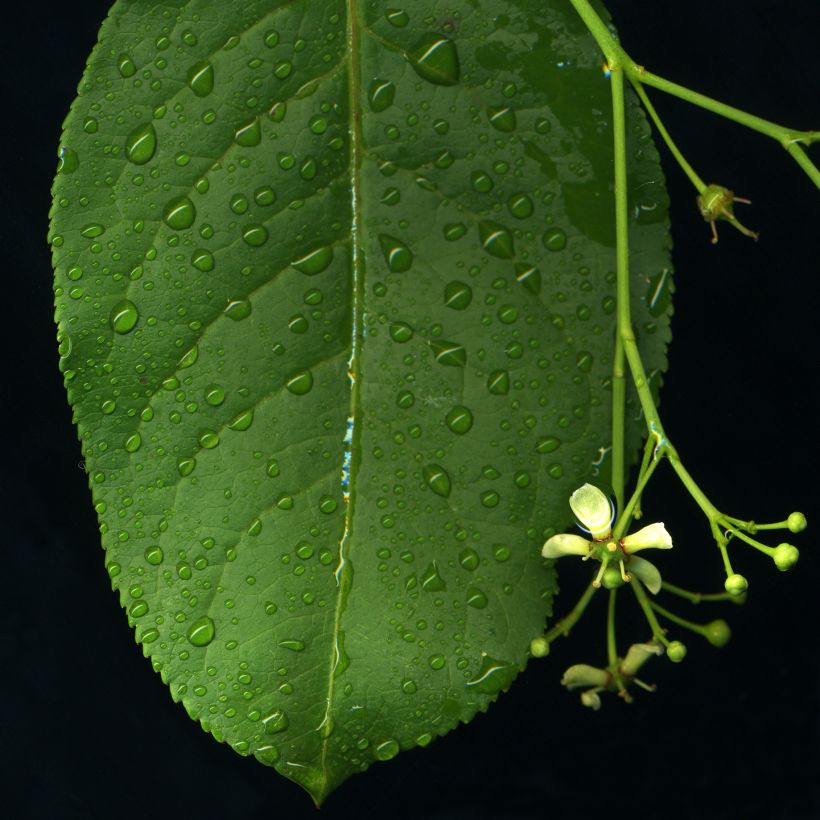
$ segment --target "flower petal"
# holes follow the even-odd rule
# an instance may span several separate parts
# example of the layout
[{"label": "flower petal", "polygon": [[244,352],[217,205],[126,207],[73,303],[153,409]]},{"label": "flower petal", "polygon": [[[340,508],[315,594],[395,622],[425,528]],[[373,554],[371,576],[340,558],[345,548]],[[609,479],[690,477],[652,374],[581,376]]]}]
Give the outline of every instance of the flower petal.
[{"label": "flower petal", "polygon": [[661,576],[659,571],[651,562],[636,556],[630,557],[626,565],[628,572],[635,575],[647,588],[653,594],[657,594],[661,588]]},{"label": "flower petal", "polygon": [[611,682],[611,677],[610,673],[603,669],[598,668],[585,664],[578,664],[572,666],[566,670],[561,680],[561,684],[570,690],[580,687],[605,687]]},{"label": "flower petal", "polygon": [[621,542],[626,552],[630,554],[646,548],[652,548],[669,549],[673,546],[671,537],[665,528],[664,524],[661,522],[649,525],[632,534],[625,536]]},{"label": "flower petal", "polygon": [[572,534],[561,534],[550,537],[544,545],[542,549],[542,557],[554,559],[569,555],[576,555],[587,557],[590,553],[591,543],[580,536]]},{"label": "flower petal", "polygon": [[664,650],[662,646],[655,642],[634,644],[629,649],[625,658],[620,667],[621,673],[628,676],[633,677],[644,663],[653,656],[662,655]]},{"label": "flower petal", "polygon": [[569,502],[572,511],[582,526],[589,532],[593,539],[602,540],[610,534],[613,517],[613,509],[609,499],[599,488],[587,483],[574,492],[571,496]]},{"label": "flower petal", "polygon": [[600,709],[601,701],[597,691],[593,689],[594,690],[588,690],[581,693],[581,701],[584,706],[591,708],[596,711]]}]

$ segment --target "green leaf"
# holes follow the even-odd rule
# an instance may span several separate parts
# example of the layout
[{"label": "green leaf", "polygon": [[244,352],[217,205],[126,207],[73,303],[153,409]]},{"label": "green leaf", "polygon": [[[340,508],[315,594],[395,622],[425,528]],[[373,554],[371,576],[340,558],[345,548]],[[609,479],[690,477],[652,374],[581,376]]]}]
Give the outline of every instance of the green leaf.
[{"label": "green leaf", "polygon": [[[542,632],[556,586],[552,568],[538,556],[544,538],[569,524],[568,496],[578,485],[605,471],[615,306],[609,91],[597,49],[566,2],[454,0],[446,19],[428,2],[407,2],[401,10],[359,1],[117,2],[105,23],[64,129],[51,229],[61,364],[83,447],[110,576],[147,657],[191,715],[215,736],[303,785],[318,802],[351,774],[443,734],[487,707],[526,664],[530,639]],[[665,366],[670,290],[665,192],[649,129],[630,98],[636,324],[642,335],[642,354],[655,384]]]}]

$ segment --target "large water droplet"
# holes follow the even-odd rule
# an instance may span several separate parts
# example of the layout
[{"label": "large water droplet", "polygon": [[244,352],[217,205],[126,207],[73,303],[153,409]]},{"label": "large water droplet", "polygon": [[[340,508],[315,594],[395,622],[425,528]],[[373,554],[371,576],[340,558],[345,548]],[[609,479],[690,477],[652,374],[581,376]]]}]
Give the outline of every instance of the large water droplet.
[{"label": "large water droplet", "polygon": [[518,673],[519,669],[517,665],[504,661],[497,660],[484,654],[480,668],[475,676],[466,683],[467,687],[476,691],[487,694],[494,694],[508,689]]},{"label": "large water droplet", "polygon": [[497,130],[508,133],[515,130],[517,123],[515,112],[511,108],[504,106],[491,106],[487,108],[487,115],[490,122]]},{"label": "large water droplet", "polygon": [[248,317],[252,311],[251,303],[247,300],[231,300],[223,311],[223,314],[234,321],[240,321]]},{"label": "large water droplet", "polygon": [[136,66],[130,55],[124,53],[119,56],[117,60],[117,66],[122,77],[127,78],[132,77],[136,72]]},{"label": "large water droplet", "polygon": [[461,345],[455,342],[440,340],[436,340],[430,342],[436,361],[442,365],[463,367],[466,363],[467,356],[465,348]]},{"label": "large water droplet", "polygon": [[148,122],[133,129],[126,138],[125,146],[126,156],[129,160],[135,164],[140,165],[147,163],[153,156],[156,150],[157,144],[157,137],[155,128],[152,122]]},{"label": "large water droplet", "polygon": [[534,294],[539,294],[541,289],[541,274],[539,268],[527,263],[516,263],[515,268],[515,273],[516,279],[525,289]]},{"label": "large water droplet", "polygon": [[460,71],[458,52],[453,41],[442,35],[428,31],[407,54],[408,60],[420,77],[434,84],[450,86],[458,82]]},{"label": "large water droplet", "polygon": [[204,249],[197,249],[193,254],[191,258],[192,265],[197,269],[203,272],[208,272],[213,270],[215,266],[215,262],[213,254]]},{"label": "large water droplet", "polygon": [[482,590],[472,586],[467,589],[466,600],[467,604],[473,608],[482,609],[486,608],[488,601],[486,594]]},{"label": "large water droplet", "polygon": [[485,250],[492,255],[498,258],[505,259],[512,259],[515,255],[513,236],[507,228],[496,222],[489,220],[482,220],[479,224],[480,241]]},{"label": "large water droplet", "polygon": [[265,244],[268,238],[268,231],[263,225],[257,224],[246,225],[242,232],[242,236],[245,242],[250,246],[255,247],[259,247]]},{"label": "large water droplet", "polygon": [[669,270],[665,269],[662,272],[651,277],[644,298],[651,315],[657,317],[665,313],[671,301],[671,276]]},{"label": "large water droplet", "polygon": [[189,642],[194,646],[199,647],[203,647],[209,644],[213,640],[215,633],[215,626],[213,620],[207,616],[202,616],[192,623],[186,633]]},{"label": "large water droplet", "polygon": [[235,134],[234,138],[236,143],[244,147],[253,147],[259,145],[261,141],[261,127],[259,119],[255,117],[237,126],[235,130]]},{"label": "large water droplet", "polygon": [[497,395],[505,395],[509,392],[510,384],[510,380],[508,372],[504,370],[496,370],[489,375],[487,382],[488,391],[492,394]]},{"label": "large water droplet", "polygon": [[212,64],[207,61],[199,61],[189,68],[187,81],[189,86],[196,96],[200,97],[204,97],[208,95],[212,92],[214,85],[214,73]]},{"label": "large water droplet", "polygon": [[196,216],[196,210],[192,201],[187,196],[181,196],[170,200],[166,205],[162,215],[163,220],[168,226],[174,230],[184,230],[190,228],[194,223]]},{"label": "large water droplet", "polygon": [[286,382],[286,388],[292,393],[296,395],[303,395],[307,393],[312,389],[313,383],[313,377],[311,371],[301,371],[290,376]]},{"label": "large water droplet", "polygon": [[109,315],[109,321],[110,325],[114,331],[121,334],[125,334],[131,331],[137,323],[139,316],[138,310],[135,304],[129,300],[123,299],[113,306]]},{"label": "large water droplet", "polygon": [[400,745],[395,739],[390,739],[381,743],[375,747],[374,752],[376,759],[383,761],[389,760],[395,757],[400,751]]},{"label": "large water droplet", "polygon": [[456,405],[446,414],[446,422],[450,430],[460,435],[466,434],[472,428],[474,419],[473,415],[470,409],[461,405]]},{"label": "large water droplet", "polygon": [[275,734],[284,731],[289,725],[289,720],[284,710],[276,708],[261,718],[265,733],[270,734]]},{"label": "large water droplet", "polygon": [[413,255],[409,248],[399,240],[386,234],[380,234],[378,238],[387,264],[390,271],[398,273],[405,272],[412,266],[413,260]]},{"label": "large water droplet", "polygon": [[331,263],[333,259],[333,251],[331,247],[327,246],[322,247],[312,250],[295,260],[291,263],[294,268],[304,274],[309,275],[315,275],[324,271]]},{"label": "large water droplet", "polygon": [[446,470],[439,465],[433,464],[424,466],[423,475],[425,481],[432,491],[438,495],[444,497],[449,497],[451,490],[451,482],[450,477]]},{"label": "large water droplet", "polygon": [[448,307],[455,310],[463,310],[467,308],[471,302],[473,297],[473,292],[471,287],[467,284],[461,281],[453,280],[446,285],[444,294],[445,304]]},{"label": "large water droplet", "polygon": [[552,251],[560,251],[566,246],[567,240],[566,232],[559,228],[550,228],[543,234],[543,243],[546,248]]}]

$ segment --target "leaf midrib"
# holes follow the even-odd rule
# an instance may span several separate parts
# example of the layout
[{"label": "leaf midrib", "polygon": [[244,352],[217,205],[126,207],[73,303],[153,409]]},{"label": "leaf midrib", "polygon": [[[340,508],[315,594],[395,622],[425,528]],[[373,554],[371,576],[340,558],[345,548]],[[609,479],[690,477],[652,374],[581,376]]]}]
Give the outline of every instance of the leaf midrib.
[{"label": "leaf midrib", "polygon": [[[348,77],[348,112],[350,120],[351,259],[352,297],[351,353],[348,362],[348,374],[351,384],[347,422],[350,428],[345,436],[345,454],[350,453],[347,492],[344,497],[345,510],[343,530],[339,545],[339,562],[334,574],[337,586],[337,593],[330,655],[328,661],[327,694],[325,713],[320,727],[333,728],[328,725],[332,718],[335,677],[342,617],[352,582],[352,567],[347,549],[352,530],[355,501],[354,483],[359,460],[357,442],[360,436],[359,409],[361,376],[360,365],[361,354],[364,286],[364,262],[360,245],[361,216],[360,206],[361,159],[362,155],[361,134],[362,111],[361,106],[360,69],[358,0],[345,0]],[[322,739],[321,755],[322,793],[327,793],[329,783],[327,761],[330,731]]]}]

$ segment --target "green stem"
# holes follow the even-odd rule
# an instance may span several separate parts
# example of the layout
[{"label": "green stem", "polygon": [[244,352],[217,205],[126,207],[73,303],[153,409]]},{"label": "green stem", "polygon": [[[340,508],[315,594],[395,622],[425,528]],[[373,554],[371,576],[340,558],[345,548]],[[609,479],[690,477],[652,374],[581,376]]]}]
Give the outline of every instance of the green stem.
[{"label": "green stem", "polygon": [[675,614],[654,602],[649,602],[653,610],[666,619],[676,624],[697,634],[704,635],[705,631],[703,626],[687,620]]},{"label": "green stem", "polygon": [[617,590],[613,589],[609,591],[607,622],[607,640],[608,664],[611,666],[617,663],[617,650],[615,634],[615,607]]},{"label": "green stem", "polygon": [[625,441],[626,371],[624,349],[620,334],[616,329],[612,382],[612,447],[611,476],[616,505],[616,509],[621,510],[624,500],[626,468],[625,467]]},{"label": "green stem", "polygon": [[545,634],[544,638],[550,643],[560,636],[566,637],[571,629],[580,618],[597,589],[590,584],[586,589],[572,610]]},{"label": "green stem", "polygon": [[694,604],[698,604],[703,601],[712,602],[730,601],[737,598],[728,592],[712,593],[699,593],[690,591],[664,581],[662,585],[663,590],[689,601]]},{"label": "green stem", "polygon": [[774,553],[775,549],[762,544],[753,539],[741,531],[736,529],[732,529],[731,534],[753,547],[771,558]]},{"label": "green stem", "polygon": [[650,602],[641,584],[637,579],[633,579],[630,584],[637,599],[652,630],[653,637],[668,647],[669,642],[665,635],[665,631],[660,625],[655,615]]},{"label": "green stem", "polygon": [[661,120],[641,83],[634,78],[630,76],[630,80],[644,107],[649,114],[662,138],[684,172],[700,195],[705,190],[706,185],[682,154]]},{"label": "green stem", "polygon": [[604,54],[611,70],[619,69],[627,75],[631,82],[648,85],[763,134],[777,141],[796,161],[816,186],[820,189],[820,172],[799,144],[810,145],[820,140],[820,133],[787,128],[706,96],[654,74],[635,62],[620,45],[587,0],[571,0],[573,6],[584,22]]}]

